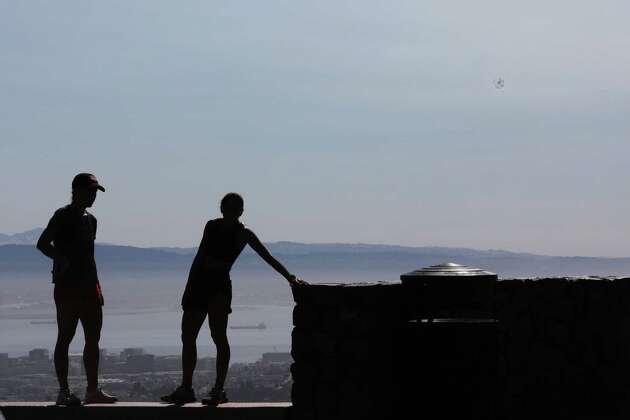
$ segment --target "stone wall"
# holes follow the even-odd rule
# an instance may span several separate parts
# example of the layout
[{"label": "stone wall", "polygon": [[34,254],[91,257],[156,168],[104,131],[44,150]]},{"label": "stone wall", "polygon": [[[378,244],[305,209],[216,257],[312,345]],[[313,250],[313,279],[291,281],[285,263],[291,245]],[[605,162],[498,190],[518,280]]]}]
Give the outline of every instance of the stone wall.
[{"label": "stone wall", "polygon": [[500,281],[496,284],[495,313],[505,333],[505,345],[507,385],[505,395],[506,407],[513,413],[535,413],[544,410],[550,414],[569,416],[580,414],[619,415],[627,413],[630,398],[630,278],[607,279],[603,278],[546,278],[538,279]]},{"label": "stone wall", "polygon": [[[490,317],[497,321],[431,323],[421,321],[424,297],[399,283],[312,285],[294,288],[295,309],[292,352],[294,359],[292,371],[294,381],[292,395],[294,418],[299,419],[342,419],[397,418],[406,410],[440,410],[446,414],[466,414],[467,418],[523,418],[545,414],[560,418],[588,414],[595,416],[628,414],[630,397],[630,278],[545,278],[541,279],[504,279],[495,283],[489,298]],[[441,295],[426,305],[440,308],[442,317],[448,315],[448,296]],[[461,316],[461,298],[453,315]]]},{"label": "stone wall", "polygon": [[292,355],[295,361],[291,369],[293,377],[292,399],[295,418],[301,420],[346,418],[387,418],[397,393],[393,391],[394,337],[394,326],[402,324],[402,288],[395,284],[357,284],[353,285],[313,285],[293,288],[295,305],[293,317],[295,327],[292,334]]}]

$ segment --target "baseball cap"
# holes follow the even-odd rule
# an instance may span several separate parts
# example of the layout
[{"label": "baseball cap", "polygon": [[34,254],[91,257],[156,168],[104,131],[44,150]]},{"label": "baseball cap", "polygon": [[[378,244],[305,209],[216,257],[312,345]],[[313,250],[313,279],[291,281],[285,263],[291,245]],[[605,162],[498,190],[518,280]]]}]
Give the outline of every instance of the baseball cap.
[{"label": "baseball cap", "polygon": [[72,182],[72,188],[73,190],[81,188],[95,188],[99,190],[104,192],[105,188],[98,183],[98,181],[94,175],[89,173],[78,173],[74,178]]}]

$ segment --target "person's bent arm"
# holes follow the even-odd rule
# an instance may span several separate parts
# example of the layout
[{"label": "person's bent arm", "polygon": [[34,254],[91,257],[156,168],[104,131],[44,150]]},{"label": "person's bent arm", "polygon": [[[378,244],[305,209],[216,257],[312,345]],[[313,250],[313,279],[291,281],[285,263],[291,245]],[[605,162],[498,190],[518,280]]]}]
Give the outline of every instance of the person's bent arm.
[{"label": "person's bent arm", "polygon": [[53,234],[48,227],[42,232],[39,238],[36,246],[38,250],[51,259],[55,259],[56,255],[54,246],[52,244],[53,238]]},{"label": "person's bent arm", "polygon": [[58,229],[58,222],[55,216],[53,216],[49,223],[40,236],[37,243],[36,248],[46,256],[54,261],[59,265],[56,268],[60,271],[64,271],[69,264],[68,258],[60,253],[58,251],[52,244],[53,240]]},{"label": "person's bent arm", "polygon": [[289,273],[287,269],[269,253],[267,249],[258,238],[250,229],[246,229],[248,245],[257,252],[259,256],[285,278],[291,285],[300,284],[307,284],[302,280],[298,279],[295,275]]}]

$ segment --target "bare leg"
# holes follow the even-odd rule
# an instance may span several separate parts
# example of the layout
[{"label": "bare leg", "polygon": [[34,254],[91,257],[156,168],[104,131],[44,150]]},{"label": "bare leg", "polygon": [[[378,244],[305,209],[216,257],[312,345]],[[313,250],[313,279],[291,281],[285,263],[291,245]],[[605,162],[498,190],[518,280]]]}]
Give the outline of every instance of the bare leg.
[{"label": "bare leg", "polygon": [[68,389],[68,356],[69,346],[75,334],[79,319],[79,315],[73,302],[57,302],[56,306],[57,314],[57,318],[58,334],[54,354],[54,360],[55,368],[60,389]]},{"label": "bare leg", "polygon": [[100,352],[99,349],[99,343],[102,326],[102,309],[99,301],[93,302],[84,302],[82,308],[80,320],[84,331],[85,343],[83,354],[83,358],[87,379],[87,390],[90,391],[96,390],[98,386],[98,369]]},{"label": "bare leg", "polygon": [[219,293],[210,301],[208,311],[209,315],[208,320],[212,338],[216,346],[217,351],[216,366],[216,378],[215,387],[218,389],[223,389],[229,365],[230,355],[230,348],[227,336],[227,327],[229,311],[229,300],[225,294]]},{"label": "bare leg", "polygon": [[191,310],[184,310],[181,327],[182,333],[181,337],[182,341],[182,386],[188,389],[192,388],[192,379],[197,360],[197,355],[196,340],[200,329],[206,317],[206,311],[193,309]]}]

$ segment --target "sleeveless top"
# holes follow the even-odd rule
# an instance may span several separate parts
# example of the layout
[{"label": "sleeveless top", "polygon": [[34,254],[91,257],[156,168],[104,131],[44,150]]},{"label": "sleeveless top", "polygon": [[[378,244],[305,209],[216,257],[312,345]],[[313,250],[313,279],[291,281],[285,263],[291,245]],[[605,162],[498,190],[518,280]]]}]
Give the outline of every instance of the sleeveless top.
[{"label": "sleeveless top", "polygon": [[[202,240],[189,272],[188,279],[182,300],[182,305],[195,304],[205,305],[216,292],[223,292],[231,298],[231,281],[229,273],[232,266],[246,245],[242,234],[245,228],[243,224],[239,222],[232,227],[227,227],[223,218],[208,221],[205,227]],[[222,269],[205,267],[205,256],[226,263],[226,267]]]}]

